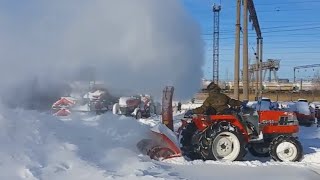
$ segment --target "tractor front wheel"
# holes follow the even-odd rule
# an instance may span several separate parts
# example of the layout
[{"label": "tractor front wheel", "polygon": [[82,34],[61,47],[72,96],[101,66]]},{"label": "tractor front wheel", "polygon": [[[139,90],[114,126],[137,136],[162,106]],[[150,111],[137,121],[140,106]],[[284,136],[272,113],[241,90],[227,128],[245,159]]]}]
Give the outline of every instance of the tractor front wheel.
[{"label": "tractor front wheel", "polygon": [[291,136],[284,136],[283,135],[276,137],[271,143],[269,148],[269,152],[272,158],[273,159],[277,161],[286,162],[292,162],[299,161],[302,159],[303,155],[303,149],[301,143],[295,138]]},{"label": "tractor front wheel", "polygon": [[269,149],[269,144],[263,143],[253,143],[248,145],[248,150],[253,156],[260,157],[268,157],[270,156]]},{"label": "tractor front wheel", "polygon": [[246,152],[245,147],[246,143],[243,136],[237,127],[226,121],[224,121],[212,125],[212,126],[207,129],[201,141],[201,154],[205,160],[231,161],[240,160],[242,159]]}]

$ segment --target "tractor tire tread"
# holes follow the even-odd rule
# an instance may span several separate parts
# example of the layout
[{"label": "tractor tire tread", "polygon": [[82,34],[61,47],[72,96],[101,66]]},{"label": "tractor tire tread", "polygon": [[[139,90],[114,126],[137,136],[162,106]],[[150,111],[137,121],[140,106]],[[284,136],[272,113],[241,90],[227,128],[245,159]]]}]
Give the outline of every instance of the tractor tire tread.
[{"label": "tractor tire tread", "polygon": [[197,130],[196,125],[193,123],[189,123],[182,129],[181,134],[182,138],[180,140],[180,144],[182,145],[183,155],[187,157],[192,160],[196,159],[200,159],[201,158],[199,154],[196,153],[192,144],[192,138],[195,133]]},{"label": "tractor tire tread", "polygon": [[238,128],[227,121],[220,121],[222,122],[217,122],[211,125],[206,131],[201,139],[200,148],[200,152],[204,160],[217,160],[214,156],[212,152],[212,143],[216,136],[223,132],[230,132],[234,134],[238,139],[240,144],[240,151],[235,161],[239,161],[242,160],[246,153],[246,149],[245,148],[246,144],[243,136],[238,129]]},{"label": "tractor tire tread", "polygon": [[297,140],[297,138],[290,136],[285,135],[281,135],[273,139],[271,143],[270,142],[269,151],[270,155],[273,160],[282,162],[282,161],[277,155],[276,151],[277,147],[281,142],[286,141],[291,143],[295,145],[297,149],[297,157],[293,160],[294,162],[299,161],[303,158],[303,148],[300,142],[300,141]]}]

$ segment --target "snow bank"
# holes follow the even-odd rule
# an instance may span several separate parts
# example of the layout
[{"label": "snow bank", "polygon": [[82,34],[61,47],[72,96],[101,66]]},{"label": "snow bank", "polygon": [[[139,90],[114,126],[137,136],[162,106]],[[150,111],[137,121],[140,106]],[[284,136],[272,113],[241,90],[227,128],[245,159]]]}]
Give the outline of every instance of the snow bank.
[{"label": "snow bank", "polygon": [[77,116],[71,117],[71,121],[62,121],[49,115],[33,111],[17,110],[10,110],[2,107],[0,110],[0,157],[1,161],[0,166],[1,170],[0,179],[101,179],[120,175],[122,176],[134,174],[137,168],[146,168],[150,166],[149,162],[141,163],[138,156],[139,152],[136,148],[136,143],[143,138],[145,138],[149,128],[140,124],[136,121],[130,118],[114,116],[112,114],[108,114],[92,118]]}]

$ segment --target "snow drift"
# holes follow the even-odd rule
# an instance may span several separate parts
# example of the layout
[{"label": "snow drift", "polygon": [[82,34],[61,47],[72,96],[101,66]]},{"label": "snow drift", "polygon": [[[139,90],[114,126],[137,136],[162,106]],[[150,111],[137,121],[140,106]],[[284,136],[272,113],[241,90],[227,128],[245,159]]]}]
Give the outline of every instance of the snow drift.
[{"label": "snow drift", "polygon": [[127,174],[131,174],[144,163],[136,164],[140,161],[138,157],[138,152],[136,148],[136,143],[147,136],[148,128],[138,123],[130,118],[123,117],[119,118],[109,114],[97,117],[87,118],[83,116],[74,116],[70,121],[62,121],[49,115],[33,111],[17,110],[9,110],[1,107],[0,112],[0,157],[1,161],[0,166],[2,170],[0,174],[0,179],[86,179],[91,178],[96,179],[100,179],[119,174],[123,176]]}]

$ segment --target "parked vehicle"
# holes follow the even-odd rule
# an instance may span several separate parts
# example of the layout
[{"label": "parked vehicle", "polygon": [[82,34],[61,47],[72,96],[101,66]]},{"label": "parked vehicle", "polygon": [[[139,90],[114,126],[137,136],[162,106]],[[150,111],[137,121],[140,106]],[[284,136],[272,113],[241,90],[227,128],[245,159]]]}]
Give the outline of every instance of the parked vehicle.
[{"label": "parked vehicle", "polygon": [[290,112],[294,112],[296,115],[300,125],[306,126],[308,127],[315,123],[315,117],[316,119],[315,113],[315,109],[311,107],[307,100],[303,99],[299,99],[298,101],[290,103],[287,104],[287,108],[283,109],[286,111]]},{"label": "parked vehicle", "polygon": [[155,103],[150,95],[137,95],[137,96],[125,97],[121,97],[119,98],[119,102],[114,104],[113,107],[113,114],[116,114],[135,117],[137,119],[150,117],[153,114],[159,114],[159,107],[161,108],[159,103]]},{"label": "parked vehicle", "polygon": [[100,114],[105,112],[109,110],[109,106],[111,103],[111,105],[115,102],[115,98],[109,94],[107,90],[100,88],[102,89],[94,89],[77,98],[71,97],[62,97],[58,100],[52,105],[52,111],[53,115],[58,116],[68,116],[72,114],[74,112],[95,112],[96,114]]}]

